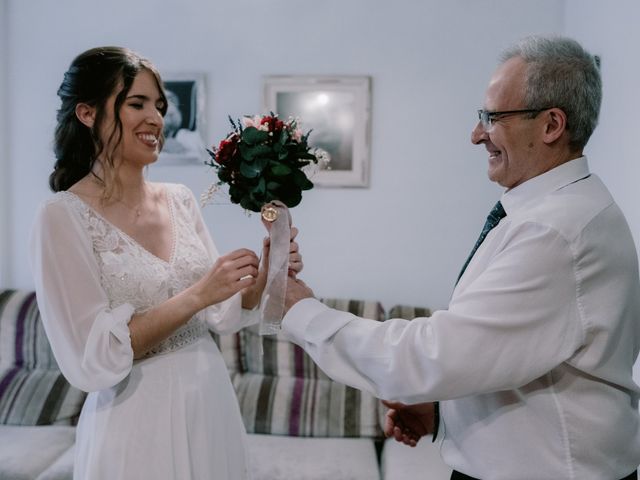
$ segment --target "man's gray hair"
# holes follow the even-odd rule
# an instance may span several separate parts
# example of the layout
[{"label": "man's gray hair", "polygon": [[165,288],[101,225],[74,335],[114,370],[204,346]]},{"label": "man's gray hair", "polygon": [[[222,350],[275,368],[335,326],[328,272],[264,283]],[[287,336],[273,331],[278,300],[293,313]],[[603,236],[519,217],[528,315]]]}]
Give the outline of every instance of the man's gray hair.
[{"label": "man's gray hair", "polygon": [[500,59],[503,63],[514,57],[520,57],[528,64],[527,69],[525,100],[525,108],[532,109],[557,107],[563,110],[567,117],[567,126],[570,136],[570,147],[581,150],[587,143],[597,124],[602,96],[602,86],[600,72],[595,57],[588,52],[576,41],[565,37],[555,36],[531,36],[523,39],[503,52]]}]

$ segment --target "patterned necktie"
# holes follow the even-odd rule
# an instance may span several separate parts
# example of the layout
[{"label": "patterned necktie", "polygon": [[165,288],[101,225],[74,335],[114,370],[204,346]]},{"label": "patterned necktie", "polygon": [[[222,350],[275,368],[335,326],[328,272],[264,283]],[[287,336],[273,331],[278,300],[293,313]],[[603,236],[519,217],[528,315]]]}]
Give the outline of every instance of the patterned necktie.
[{"label": "patterned necktie", "polygon": [[[489,214],[487,218],[484,226],[473,248],[463,266],[456,281],[456,286],[464,273],[473,256],[488,234],[495,226],[497,226],[501,219],[505,217],[506,213],[500,201],[498,201]],[[439,425],[439,402],[434,402],[434,424],[432,441],[435,442],[438,433]]]},{"label": "patterned necktie", "polygon": [[489,232],[496,226],[497,226],[501,219],[505,217],[506,213],[500,201],[498,201],[489,214],[487,218],[484,226],[473,248],[463,266],[456,281],[456,286],[462,276],[475,253],[486,237]]}]

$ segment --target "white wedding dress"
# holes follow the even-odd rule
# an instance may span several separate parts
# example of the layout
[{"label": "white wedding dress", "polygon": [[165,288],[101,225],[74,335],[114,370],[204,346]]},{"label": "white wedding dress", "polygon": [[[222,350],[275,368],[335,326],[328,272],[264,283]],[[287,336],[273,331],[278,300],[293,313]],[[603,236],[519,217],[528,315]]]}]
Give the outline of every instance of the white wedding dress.
[{"label": "white wedding dress", "polygon": [[31,248],[38,303],[47,335],[62,372],[72,385],[89,392],[78,423],[74,475],[76,480],[153,479],[182,480],[197,479],[243,480],[249,476],[244,430],[236,398],[222,357],[207,328],[226,334],[256,321],[252,315],[242,311],[238,294],[220,305],[205,309],[141,360],[133,360],[128,324],[133,313],[144,311],[164,301],[192,284],[208,270],[218,255],[203,222],[193,194],[183,185],[165,184],[174,235],[173,252],[169,262],[156,257],[102,217],[72,192],[59,192],[41,208],[33,229]]}]

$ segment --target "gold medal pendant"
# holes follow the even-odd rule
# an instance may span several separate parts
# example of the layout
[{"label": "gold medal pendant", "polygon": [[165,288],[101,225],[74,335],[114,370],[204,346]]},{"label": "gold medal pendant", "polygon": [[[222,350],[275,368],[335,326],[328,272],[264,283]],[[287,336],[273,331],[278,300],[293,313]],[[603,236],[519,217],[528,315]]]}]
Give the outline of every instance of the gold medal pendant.
[{"label": "gold medal pendant", "polygon": [[266,205],[262,207],[261,214],[262,218],[267,222],[272,223],[278,218],[278,212],[277,210],[274,206],[270,205]]}]

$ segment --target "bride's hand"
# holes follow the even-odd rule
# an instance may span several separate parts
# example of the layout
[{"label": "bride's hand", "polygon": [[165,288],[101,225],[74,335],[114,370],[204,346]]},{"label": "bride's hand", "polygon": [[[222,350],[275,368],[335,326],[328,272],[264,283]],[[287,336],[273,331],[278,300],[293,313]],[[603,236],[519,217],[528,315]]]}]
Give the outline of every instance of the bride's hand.
[{"label": "bride's hand", "polygon": [[254,284],[244,289],[241,294],[242,296],[242,308],[251,310],[255,308],[260,302],[261,297],[266,285],[269,267],[268,257],[269,253],[268,242],[268,237],[263,240],[263,247],[260,264]]},{"label": "bride's hand", "polygon": [[211,269],[195,284],[191,287],[202,308],[224,301],[240,291],[252,288],[259,274],[259,259],[255,253],[247,249],[239,249],[218,258]]}]

